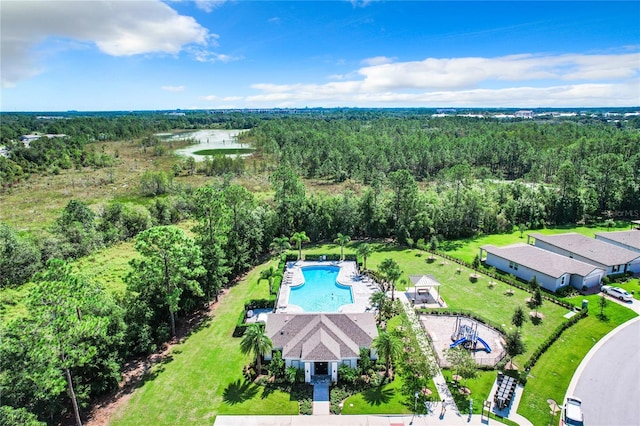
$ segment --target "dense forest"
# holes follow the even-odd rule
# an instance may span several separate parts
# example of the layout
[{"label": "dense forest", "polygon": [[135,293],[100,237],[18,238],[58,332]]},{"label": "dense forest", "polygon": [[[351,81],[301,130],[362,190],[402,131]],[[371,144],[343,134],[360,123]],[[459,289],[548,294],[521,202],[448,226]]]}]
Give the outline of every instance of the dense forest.
[{"label": "dense forest", "polygon": [[[587,117],[559,120],[501,120],[459,117],[438,117],[414,112],[354,111],[337,110],[285,115],[255,113],[163,115],[159,114],[75,116],[46,121],[28,114],[2,115],[1,142],[8,154],[0,157],[0,182],[4,191],[19,191],[23,182],[54,166],[62,170],[118,166],[117,150],[95,150],[96,141],[138,140],[141,144],[159,145],[153,134],[174,129],[219,128],[249,128],[241,137],[257,149],[255,157],[246,160],[217,158],[195,165],[193,160],[176,158],[171,170],[146,169],[137,190],[146,196],[143,203],[108,200],[97,212],[81,201],[70,200],[44,235],[25,235],[0,222],[0,287],[10,288],[33,282],[26,301],[26,313],[2,325],[0,348],[0,382],[3,410],[14,410],[11,415],[53,423],[73,411],[68,396],[85,408],[91,399],[116,389],[125,360],[152,352],[176,334],[176,322],[202,307],[241,274],[262,261],[276,242],[303,230],[312,242],[333,240],[339,233],[355,239],[392,239],[401,244],[507,232],[519,225],[530,229],[559,224],[600,221],[619,216],[638,217],[640,210],[640,131],[636,121],[616,122]],[[74,275],[67,262],[86,256],[101,248],[134,238],[139,257],[131,262],[126,294],[114,296],[101,286]],[[272,187],[268,194],[255,194],[233,179],[249,173],[264,174]],[[192,173],[220,176],[199,187],[173,184],[171,177]],[[40,138],[25,147],[19,136],[35,132],[68,135],[60,138]],[[340,190],[321,191],[320,181]],[[191,224],[189,234],[175,224]],[[252,161],[253,168],[238,165]]]}]

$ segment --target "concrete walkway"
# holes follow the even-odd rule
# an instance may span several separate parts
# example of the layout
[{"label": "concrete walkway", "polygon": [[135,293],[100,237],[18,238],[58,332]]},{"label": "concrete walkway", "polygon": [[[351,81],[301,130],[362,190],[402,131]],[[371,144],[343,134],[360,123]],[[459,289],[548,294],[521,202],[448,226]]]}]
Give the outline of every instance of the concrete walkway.
[{"label": "concrete walkway", "polygon": [[455,415],[448,411],[441,418],[439,409],[435,412],[427,415],[354,415],[306,416],[239,416],[221,415],[216,417],[214,426],[344,426],[424,426],[429,425],[456,426],[471,425],[476,426],[499,425],[499,421],[482,419],[480,415],[467,416]]},{"label": "concrete walkway", "polygon": [[322,380],[313,380],[313,394],[312,411],[313,415],[330,415],[330,378]]}]

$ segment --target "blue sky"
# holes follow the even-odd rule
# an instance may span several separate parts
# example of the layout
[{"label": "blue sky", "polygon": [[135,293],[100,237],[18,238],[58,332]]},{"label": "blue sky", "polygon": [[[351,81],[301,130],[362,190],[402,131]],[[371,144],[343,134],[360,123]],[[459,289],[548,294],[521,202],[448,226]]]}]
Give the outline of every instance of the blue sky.
[{"label": "blue sky", "polygon": [[64,1],[0,0],[1,88],[0,110],[7,111],[124,110],[157,109],[306,107],[578,107],[640,106],[640,1],[613,2],[543,1],[532,2],[392,1],[207,1],[150,0],[136,1]]}]

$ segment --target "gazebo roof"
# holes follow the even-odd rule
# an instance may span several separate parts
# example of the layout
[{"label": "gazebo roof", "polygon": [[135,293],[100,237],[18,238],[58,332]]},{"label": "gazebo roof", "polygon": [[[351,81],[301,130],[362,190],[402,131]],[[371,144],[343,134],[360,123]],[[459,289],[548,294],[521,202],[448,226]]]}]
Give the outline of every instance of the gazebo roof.
[{"label": "gazebo roof", "polygon": [[434,287],[442,285],[436,280],[434,276],[430,275],[411,275],[409,277],[415,288],[416,287]]}]

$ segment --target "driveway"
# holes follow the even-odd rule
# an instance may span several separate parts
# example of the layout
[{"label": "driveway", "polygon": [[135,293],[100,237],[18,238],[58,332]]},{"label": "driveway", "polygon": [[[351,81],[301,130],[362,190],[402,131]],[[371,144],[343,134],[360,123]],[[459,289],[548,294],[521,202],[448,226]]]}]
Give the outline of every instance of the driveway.
[{"label": "driveway", "polygon": [[602,340],[589,352],[576,371],[566,395],[574,395],[582,399],[585,424],[594,425],[636,426],[640,424],[640,355],[640,316],[614,330]]},{"label": "driveway", "polygon": [[[605,295],[605,297],[609,302],[613,302],[626,307],[634,311],[639,314],[640,314],[640,300],[633,298],[631,302],[626,302],[615,298],[608,295]],[[595,307],[591,307],[592,310]]]}]

